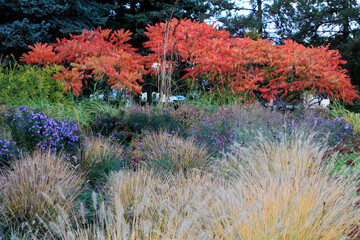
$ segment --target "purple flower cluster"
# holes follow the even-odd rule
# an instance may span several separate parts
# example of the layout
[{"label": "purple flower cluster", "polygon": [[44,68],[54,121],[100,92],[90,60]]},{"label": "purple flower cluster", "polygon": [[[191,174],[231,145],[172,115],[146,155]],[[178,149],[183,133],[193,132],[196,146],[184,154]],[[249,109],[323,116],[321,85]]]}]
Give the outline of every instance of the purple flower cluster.
[{"label": "purple flower cluster", "polygon": [[321,118],[314,116],[306,116],[306,118],[295,121],[288,121],[287,125],[288,125],[290,129],[302,128],[306,130],[306,129],[317,132],[315,133],[319,138],[323,138],[328,136],[328,144],[331,146],[339,145],[345,139],[354,135],[353,128],[352,124],[348,123],[343,119],[338,117],[334,119]]},{"label": "purple flower cluster", "polygon": [[8,166],[10,162],[11,161],[20,157],[21,156],[21,152],[20,151],[17,147],[15,142],[11,142],[8,140],[3,138],[1,139],[0,140],[0,167]]},{"label": "purple flower cluster", "polygon": [[103,113],[99,113],[99,116],[94,119],[92,123],[92,130],[94,134],[96,134],[108,137],[109,136],[115,131],[120,131],[125,129],[126,128],[125,124],[121,119],[120,117],[116,117],[111,115],[107,113],[101,114]]},{"label": "purple flower cluster", "polygon": [[77,124],[73,121],[65,120],[61,120],[50,118],[36,109],[29,111],[28,106],[23,106],[15,110],[11,110],[9,115],[7,115],[7,122],[11,130],[13,139],[19,144],[19,146],[28,151],[32,151],[39,148],[44,150],[47,149],[58,152],[65,151],[67,158],[75,153],[79,146],[82,138],[82,134],[78,128]]},{"label": "purple flower cluster", "polygon": [[236,137],[235,131],[233,127],[236,114],[231,108],[221,108],[211,112],[207,112],[202,114],[200,118],[193,125],[190,129],[192,133],[196,139],[199,143],[204,143],[208,146],[208,150],[214,153],[218,153],[227,148],[233,141]]}]

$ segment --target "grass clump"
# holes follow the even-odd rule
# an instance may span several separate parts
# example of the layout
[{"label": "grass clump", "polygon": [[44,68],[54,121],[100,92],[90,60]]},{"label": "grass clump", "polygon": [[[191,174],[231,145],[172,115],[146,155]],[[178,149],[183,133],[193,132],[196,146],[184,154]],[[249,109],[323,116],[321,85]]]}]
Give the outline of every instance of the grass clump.
[{"label": "grass clump", "polygon": [[83,99],[79,99],[79,101],[74,100],[70,100],[65,103],[58,102],[52,103],[46,100],[42,99],[43,100],[29,100],[23,105],[27,105],[31,109],[35,108],[39,110],[49,117],[62,120],[71,120],[75,122],[85,130],[92,130],[92,124],[94,120],[97,116],[107,114],[112,115],[116,115],[120,110],[116,107],[112,106],[101,100]]},{"label": "grass clump", "polygon": [[113,142],[109,139],[102,136],[93,136],[86,138],[82,150],[82,154],[80,162],[80,169],[87,173],[88,180],[91,185],[101,185],[106,182],[107,178],[111,171],[118,171],[124,168],[126,163],[124,162],[123,155],[123,150],[122,146],[118,144]]},{"label": "grass clump", "polygon": [[[79,239],[227,239],[342,239],[356,236],[351,234],[356,228],[360,211],[356,204],[357,200],[355,175],[344,177],[330,177],[334,164],[330,162],[325,164],[322,158],[326,149],[325,145],[314,147],[314,136],[295,135],[284,137],[277,142],[259,136],[258,143],[244,147],[235,143],[229,152],[216,162],[217,170],[214,175],[199,171],[191,171],[187,174],[182,174],[161,176],[152,171],[140,169],[136,172],[127,172],[121,171],[112,175],[106,188],[107,194],[107,202],[102,202],[97,209],[96,223],[79,228],[72,228],[68,225],[55,223],[64,239],[72,239],[68,236],[75,236]],[[229,171],[233,173],[231,180],[225,180],[222,174],[228,175]]]},{"label": "grass clump", "polygon": [[35,234],[43,229],[45,224],[59,214],[57,210],[60,206],[66,213],[74,207],[74,198],[78,195],[83,183],[83,178],[72,170],[72,166],[56,155],[49,152],[44,154],[37,152],[32,155],[24,158],[12,165],[10,170],[2,172],[0,178],[0,195],[1,201],[0,205],[1,215],[1,222],[5,223],[9,229],[22,232],[27,231]]},{"label": "grass clump", "polygon": [[156,188],[161,188],[160,178],[156,176],[147,172],[143,169],[138,169],[140,170],[136,172],[126,171],[121,171],[113,174],[110,178],[107,187],[109,197],[109,202],[112,207],[117,210],[123,209],[124,218],[128,224],[133,224],[135,220],[135,217],[138,217],[150,209],[145,209],[153,204],[149,202],[152,192],[153,194]]},{"label": "grass clump", "polygon": [[189,138],[185,139],[174,133],[171,134],[164,131],[161,131],[157,133],[151,133],[144,136],[141,148],[145,157],[149,162],[150,166],[157,169],[168,171],[173,173],[184,172],[184,173],[192,169],[204,169],[208,168],[211,162],[210,156],[204,145],[198,146],[194,138]]},{"label": "grass clump", "polygon": [[[347,237],[358,221],[354,217],[360,213],[355,203],[360,199],[356,193],[356,174],[349,176],[329,177],[334,169],[335,159],[326,163],[322,162],[326,147],[317,141],[314,141],[314,136],[307,136],[295,134],[290,137],[285,137],[278,142],[262,138],[257,143],[245,148],[237,144],[232,145],[231,153],[227,154],[223,160],[219,160],[221,172],[227,174],[231,173],[234,177],[233,191],[227,197],[230,203],[224,203],[222,208],[216,209],[211,216],[226,215],[213,233],[218,237],[228,234],[233,237],[238,236],[243,239],[339,239]],[[238,197],[243,199],[234,201]]]}]

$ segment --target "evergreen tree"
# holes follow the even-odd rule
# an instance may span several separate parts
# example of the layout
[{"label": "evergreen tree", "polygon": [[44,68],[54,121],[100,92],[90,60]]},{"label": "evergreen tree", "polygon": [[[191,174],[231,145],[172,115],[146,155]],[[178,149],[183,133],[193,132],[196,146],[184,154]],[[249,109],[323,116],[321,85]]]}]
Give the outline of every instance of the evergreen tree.
[{"label": "evergreen tree", "polygon": [[[249,14],[231,17],[231,13],[221,19],[226,29],[236,36],[241,36],[248,35],[255,39],[257,36],[254,30],[263,37],[286,39],[290,39],[308,46],[312,45],[317,46],[330,44],[330,49],[338,49],[347,63],[344,67],[348,70],[353,84],[360,85],[360,53],[359,49],[360,43],[360,4],[355,0],[275,0],[271,1],[259,0],[250,0],[250,3],[245,1],[241,1],[242,6],[251,6],[236,9],[245,11]],[[265,29],[271,29],[276,32],[272,36]]]},{"label": "evergreen tree", "polygon": [[349,72],[353,84],[360,85],[360,75],[358,74],[360,67],[359,63],[360,53],[358,48],[360,33],[360,4],[355,0],[275,0],[269,11],[276,25],[277,33],[282,39],[291,39],[304,44],[317,46],[330,44],[330,48],[339,50],[344,59],[348,61],[345,66]]},{"label": "evergreen tree", "polygon": [[[225,29],[229,31],[231,35],[239,37],[244,37],[245,35],[249,35],[254,38],[266,38],[270,36],[266,31],[267,26],[270,22],[268,17],[269,1],[263,0],[251,0],[249,1],[240,1],[241,6],[234,5],[233,8],[227,10],[227,15],[219,18],[219,21],[223,23]],[[246,13],[248,14],[237,14],[238,12]]]},{"label": "evergreen tree", "polygon": [[81,33],[83,29],[91,30],[105,24],[110,12],[110,5],[106,5],[93,0],[19,0],[15,1],[11,0],[0,0],[0,11],[2,15],[0,19],[0,40],[2,45],[2,49],[6,49],[6,53],[11,53],[18,55],[28,50],[28,45],[32,45],[36,42],[55,42],[57,38],[69,37],[69,33],[77,34]]},{"label": "evergreen tree", "polygon": [[270,14],[276,24],[277,34],[282,38],[289,38],[301,43],[319,45],[329,42],[336,45],[348,42],[351,36],[352,38],[359,29],[360,19],[360,5],[354,0],[276,0],[269,9]]},{"label": "evergreen tree", "polygon": [[157,23],[163,22],[173,17],[178,18],[186,18],[199,21],[203,21],[211,15],[216,15],[224,7],[230,4],[227,0],[212,0],[208,1],[190,0],[123,0],[115,1],[115,8],[108,22],[107,27],[113,29],[123,28],[129,30],[134,34],[130,43],[135,47],[139,49],[141,53],[146,53],[142,45],[148,39],[144,33],[145,29],[148,25],[153,25]]}]

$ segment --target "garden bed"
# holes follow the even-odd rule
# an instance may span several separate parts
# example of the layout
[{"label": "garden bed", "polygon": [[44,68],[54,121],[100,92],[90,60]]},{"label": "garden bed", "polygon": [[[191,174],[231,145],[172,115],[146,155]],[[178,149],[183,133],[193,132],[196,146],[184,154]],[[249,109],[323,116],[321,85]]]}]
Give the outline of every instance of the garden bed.
[{"label": "garden bed", "polygon": [[[45,105],[38,107],[3,108],[0,119],[3,123],[0,152],[2,170],[0,188],[1,233],[2,238],[20,237],[26,239],[42,238],[51,239],[224,239],[291,239],[336,239],[356,237],[358,233],[359,199],[359,138],[353,131],[353,125],[340,118],[333,118],[334,111],[304,110],[285,114],[260,107],[256,104],[203,107],[196,101],[180,105],[178,109],[134,105],[130,108],[109,106],[99,100],[72,106],[80,112],[82,107],[88,109],[89,118],[76,122],[67,113],[66,107],[51,110]],[[62,119],[56,118],[62,110],[64,114]],[[57,113],[52,116],[43,113]]]}]

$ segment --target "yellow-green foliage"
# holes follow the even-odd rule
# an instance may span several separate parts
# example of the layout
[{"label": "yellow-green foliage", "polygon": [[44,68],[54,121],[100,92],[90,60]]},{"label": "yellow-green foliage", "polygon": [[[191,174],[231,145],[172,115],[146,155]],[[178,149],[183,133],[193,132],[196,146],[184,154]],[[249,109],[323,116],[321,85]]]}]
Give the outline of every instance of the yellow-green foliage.
[{"label": "yellow-green foliage", "polygon": [[339,117],[344,119],[347,123],[351,123],[353,127],[353,132],[357,134],[360,134],[360,115],[359,113],[351,112],[343,107],[341,104],[337,103],[338,104],[334,104],[332,108],[331,113],[333,117]]},{"label": "yellow-green foliage", "polygon": [[7,112],[9,107],[5,105],[0,104],[0,133],[3,133],[5,130],[5,119],[7,114],[8,114]]},{"label": "yellow-green foliage", "polygon": [[257,40],[262,38],[262,34],[258,33],[258,29],[255,29],[253,28],[251,29],[247,32],[245,34],[246,37],[250,37],[253,40]]},{"label": "yellow-green foliage", "polygon": [[199,169],[206,169],[209,165],[211,159],[204,146],[199,146],[195,144],[195,140],[193,138],[185,139],[182,138],[176,134],[169,134],[165,132],[161,131],[157,133],[146,134],[142,142],[142,149],[146,158],[150,160],[150,164],[155,167],[158,167],[175,172],[179,172],[180,171],[185,172],[194,168]]},{"label": "yellow-green foliage", "polygon": [[346,115],[343,116],[343,119],[347,122],[352,124],[353,128],[353,132],[357,134],[360,134],[360,115],[359,113],[355,113],[353,112],[347,111]]},{"label": "yellow-green foliage", "polygon": [[17,63],[15,65],[8,67],[0,67],[0,103],[16,105],[21,105],[25,103],[29,100],[33,100],[44,99],[50,102],[64,102],[66,97],[62,94],[63,88],[61,81],[51,79],[54,74],[60,70],[60,66],[54,65],[46,67],[33,66],[29,65],[21,65]]},{"label": "yellow-green foliage", "polygon": [[[67,163],[60,157],[49,153],[45,154],[35,153],[15,163],[11,166],[12,169],[1,173],[0,178],[0,214],[0,222],[5,221],[8,226],[18,231],[29,231],[34,232],[42,227],[41,221],[46,223],[57,215],[57,209],[60,207],[66,212],[73,207],[73,201],[78,194],[83,183],[83,179],[71,169],[71,165]],[[21,230],[20,226],[24,227]]]}]

